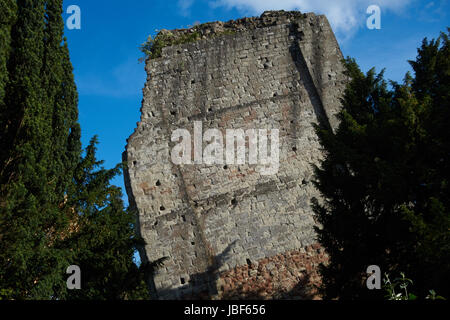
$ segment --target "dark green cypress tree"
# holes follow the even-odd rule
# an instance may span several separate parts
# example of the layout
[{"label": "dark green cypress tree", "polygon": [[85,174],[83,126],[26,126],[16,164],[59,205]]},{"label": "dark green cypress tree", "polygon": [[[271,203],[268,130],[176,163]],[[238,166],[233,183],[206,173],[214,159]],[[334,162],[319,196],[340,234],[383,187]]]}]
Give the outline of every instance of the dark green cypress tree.
[{"label": "dark green cypress tree", "polygon": [[[4,99],[5,97],[5,88],[8,81],[9,75],[7,67],[7,62],[8,62],[11,50],[11,29],[15,22],[16,12],[17,10],[16,1],[12,0],[0,0],[0,6],[2,9],[0,12],[0,44],[1,42],[0,51],[0,112],[3,113],[5,109]],[[0,128],[4,127],[4,125],[0,123]],[[0,121],[4,120],[0,117]]]},{"label": "dark green cypress tree", "polygon": [[[5,101],[6,89],[9,79],[8,64],[11,52],[11,31],[12,27],[15,23],[17,12],[17,8],[16,1],[12,0],[1,0],[0,3],[1,10],[0,11],[0,89],[0,146],[1,150],[5,150],[7,138],[5,140],[8,125],[7,108]],[[12,286],[2,286],[0,289],[0,300],[2,296],[10,296],[13,292]],[[6,204],[1,195],[4,189],[0,181],[0,211]],[[5,153],[0,152],[0,175],[4,168],[3,163],[5,160]],[[2,214],[0,217],[0,242],[4,241],[2,234],[3,216]],[[1,279],[2,275],[0,275],[0,281]],[[0,250],[2,249],[0,244]]]},{"label": "dark green cypress tree", "polygon": [[[79,160],[80,148],[79,126],[77,122],[78,116],[78,98],[74,81],[66,40],[63,36],[62,1],[56,0],[51,0],[46,2],[46,17],[44,63],[42,82],[42,86],[46,91],[45,96],[49,105],[51,129],[52,130],[51,161],[49,168],[49,174],[54,177],[55,192],[60,199],[63,196],[71,179],[74,170]],[[60,44],[63,39],[63,45]],[[59,152],[62,150],[66,152]]]},{"label": "dark green cypress tree", "polygon": [[369,298],[383,298],[383,291],[369,291],[364,283],[366,268],[370,265],[379,265],[382,271],[396,277],[403,272],[415,282],[412,291],[424,299],[428,290],[433,289],[443,296],[448,294],[449,265],[450,258],[448,241],[450,234],[448,187],[449,146],[448,131],[445,127],[450,111],[448,104],[449,80],[449,62],[448,37],[442,34],[443,44],[438,41],[424,42],[417,59],[412,64],[416,78],[406,75],[403,85],[392,82],[389,90],[382,73],[377,75],[373,70],[364,75],[353,59],[346,59],[347,73],[351,80],[342,99],[343,109],[339,116],[341,122],[336,132],[317,127],[317,132],[326,154],[320,168],[316,168],[317,186],[326,200],[322,203],[315,200],[314,211],[322,227],[317,230],[320,241],[330,256],[330,264],[321,268],[325,297],[346,299]]},{"label": "dark green cypress tree", "polygon": [[[133,250],[137,240],[133,235],[132,214],[124,209],[119,188],[108,185],[110,180],[120,169],[93,171],[102,163],[95,159],[95,139],[89,146],[85,157],[81,158],[80,128],[78,123],[77,96],[67,44],[63,37],[62,0],[2,0],[0,35],[2,42],[0,53],[0,143],[1,149],[0,162],[0,299],[105,299],[146,298],[146,290],[142,280],[143,274],[133,262]],[[67,291],[65,269],[72,264],[80,264],[83,276],[83,291]]]},{"label": "dark green cypress tree", "polygon": [[11,54],[7,63],[8,67],[9,80],[6,86],[4,112],[1,117],[3,126],[1,169],[1,226],[0,233],[2,237],[0,256],[2,287],[12,292],[11,298],[50,298],[53,293],[53,284],[57,279],[61,279],[60,264],[66,264],[61,252],[52,250],[53,235],[62,228],[61,210],[59,210],[57,196],[54,192],[54,183],[48,169],[51,165],[52,125],[50,121],[51,113],[42,84],[45,51],[44,32],[46,22],[43,18],[45,13],[45,1],[17,1],[17,20],[11,31]]}]

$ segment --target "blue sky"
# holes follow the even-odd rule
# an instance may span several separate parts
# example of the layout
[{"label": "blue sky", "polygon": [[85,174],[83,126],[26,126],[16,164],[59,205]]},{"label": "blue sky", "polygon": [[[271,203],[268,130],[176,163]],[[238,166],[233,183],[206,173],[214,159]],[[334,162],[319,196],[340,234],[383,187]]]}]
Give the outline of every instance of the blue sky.
[{"label": "blue sky", "polygon": [[[64,0],[64,11],[70,5],[78,5],[81,10],[81,30],[66,30],[76,82],[79,94],[79,120],[81,124],[83,145],[86,145],[93,135],[99,135],[98,158],[105,160],[105,167],[109,168],[120,162],[127,140],[139,121],[143,87],[146,79],[143,63],[139,64],[138,60],[142,55],[138,49],[139,45],[160,29],[184,28],[198,22],[225,21],[246,16],[256,16],[268,9],[296,10],[326,14],[335,31],[344,56],[353,56],[365,72],[373,66],[380,70],[385,67],[387,78],[398,81],[402,80],[405,73],[410,70],[407,60],[415,58],[417,48],[424,37],[435,38],[450,25],[450,0],[421,1],[417,0],[245,0],[155,0],[151,1],[135,0],[122,1],[114,0]],[[366,26],[366,21],[369,16],[366,12],[367,7],[373,4],[381,7],[381,30],[369,30]],[[123,177],[114,180],[114,184],[123,187]],[[71,15],[63,14],[65,20]]]}]

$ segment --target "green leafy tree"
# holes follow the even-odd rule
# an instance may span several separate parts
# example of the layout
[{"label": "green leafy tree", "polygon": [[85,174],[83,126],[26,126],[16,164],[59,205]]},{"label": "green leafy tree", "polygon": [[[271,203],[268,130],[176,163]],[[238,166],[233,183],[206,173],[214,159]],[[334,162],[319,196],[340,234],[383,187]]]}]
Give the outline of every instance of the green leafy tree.
[{"label": "green leafy tree", "polygon": [[319,240],[330,256],[330,264],[321,267],[324,297],[346,299],[383,297],[379,290],[370,291],[366,288],[364,280],[367,265],[379,265],[384,272],[397,274],[403,271],[415,280],[414,289],[418,296],[425,296],[431,287],[448,296],[450,250],[449,245],[450,220],[449,215],[449,133],[447,128],[450,111],[448,103],[450,66],[448,34],[442,34],[438,40],[424,41],[415,61],[411,63],[415,73],[414,78],[407,74],[402,84],[391,82],[390,89],[381,72],[377,75],[373,69],[364,75],[354,60],[348,58],[345,62],[350,80],[342,100],[343,108],[339,115],[340,124],[335,132],[325,128],[315,127],[326,155],[320,167],[316,168],[316,185],[325,199],[321,202],[314,199],[315,216],[322,227],[317,228]]},{"label": "green leafy tree", "polygon": [[[95,138],[88,148],[85,157],[81,156],[80,128],[78,122],[78,98],[66,40],[63,36],[62,0],[0,0],[0,146],[1,150],[0,157],[0,299],[114,299],[147,297],[142,282],[142,273],[132,261],[134,246],[140,240],[133,237],[132,213],[124,209],[119,189],[109,185],[110,179],[119,172],[119,168],[94,171],[101,163],[95,159]],[[85,291],[76,293],[66,289],[66,267],[78,263],[83,269]]]}]

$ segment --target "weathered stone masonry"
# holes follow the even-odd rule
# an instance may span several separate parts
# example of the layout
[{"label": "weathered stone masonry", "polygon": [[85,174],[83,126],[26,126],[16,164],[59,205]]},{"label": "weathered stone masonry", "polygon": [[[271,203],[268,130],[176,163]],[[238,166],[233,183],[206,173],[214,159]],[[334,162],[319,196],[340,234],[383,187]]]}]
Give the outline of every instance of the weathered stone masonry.
[{"label": "weathered stone masonry", "polygon": [[[307,297],[309,285],[319,282],[316,266],[328,259],[316,242],[314,230],[315,223],[310,205],[311,198],[319,196],[311,181],[313,173],[312,165],[317,164],[322,155],[312,123],[336,126],[335,115],[339,109],[339,98],[344,89],[345,79],[341,63],[342,55],[328,22],[324,16],[294,12],[266,12],[259,18],[247,18],[226,23],[212,23],[200,28],[205,36],[199,41],[164,48],[160,58],[148,60],[146,66],[148,77],[144,90],[141,121],[128,143],[124,157],[129,166],[125,179],[130,202],[139,212],[138,231],[148,243],[141,253],[142,258],[153,261],[165,256],[169,258],[151,281],[155,296],[161,299],[196,297],[248,298]],[[203,129],[280,129],[280,168],[276,175],[262,176],[254,165],[174,165],[170,159],[172,130],[183,128],[193,132],[193,121],[202,121]],[[192,32],[187,29],[173,32]]]}]

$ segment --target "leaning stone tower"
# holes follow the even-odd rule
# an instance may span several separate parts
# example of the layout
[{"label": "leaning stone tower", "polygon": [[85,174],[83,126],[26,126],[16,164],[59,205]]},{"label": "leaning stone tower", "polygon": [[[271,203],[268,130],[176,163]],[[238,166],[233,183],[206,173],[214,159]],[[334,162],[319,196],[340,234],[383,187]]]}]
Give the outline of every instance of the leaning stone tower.
[{"label": "leaning stone tower", "polygon": [[[165,263],[149,280],[153,293],[158,299],[207,298],[256,298],[311,297],[311,285],[320,281],[316,266],[328,259],[316,241],[311,199],[319,195],[313,184],[313,165],[318,163],[322,155],[312,123],[334,127],[346,79],[343,72],[341,51],[325,16],[307,13],[277,11],[264,13],[261,17],[203,24],[190,29],[164,31],[177,45],[164,46],[159,56],[146,61],[146,70],[148,74],[141,111],[141,119],[129,140],[123,157],[128,164],[125,180],[130,203],[138,212],[137,232],[145,239],[146,245],[140,252],[143,260],[154,261],[167,256]],[[171,161],[172,133],[181,128],[193,132],[194,123],[200,123],[204,131],[213,127],[223,132],[228,129],[279,129],[279,168],[277,174],[262,175],[256,165],[247,163],[237,165],[175,164]],[[191,39],[184,43],[179,39]]]}]

